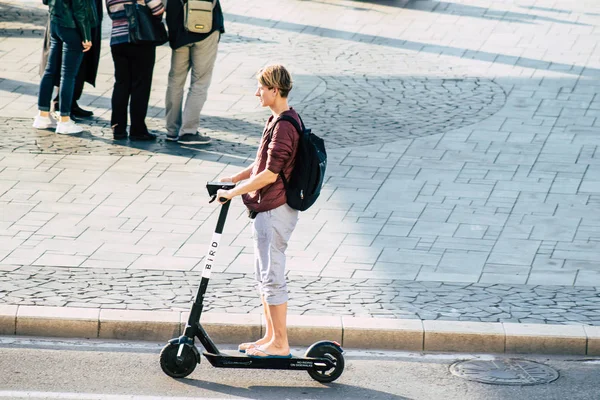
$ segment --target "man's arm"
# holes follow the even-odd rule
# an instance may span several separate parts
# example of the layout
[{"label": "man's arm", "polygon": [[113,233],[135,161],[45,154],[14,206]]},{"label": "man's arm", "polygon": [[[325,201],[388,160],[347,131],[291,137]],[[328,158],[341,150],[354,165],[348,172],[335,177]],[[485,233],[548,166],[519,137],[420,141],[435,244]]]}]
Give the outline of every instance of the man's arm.
[{"label": "man's arm", "polygon": [[[254,191],[261,189],[266,186],[273,183],[277,180],[278,174],[276,174],[267,169],[260,173],[250,178],[241,184],[230,190],[219,190],[217,193],[217,199],[224,198],[229,200],[236,196],[245,194]],[[244,170],[242,173],[246,171]],[[239,176],[240,174],[235,176]]]},{"label": "man's arm", "polygon": [[231,182],[236,183],[250,178],[252,170],[254,166],[254,162],[252,164],[243,170],[236,174],[230,177]]},{"label": "man's arm", "polygon": [[230,198],[250,192],[258,190],[276,181],[278,175],[272,172],[267,169],[260,173],[252,177],[241,184],[232,189],[228,191]]}]

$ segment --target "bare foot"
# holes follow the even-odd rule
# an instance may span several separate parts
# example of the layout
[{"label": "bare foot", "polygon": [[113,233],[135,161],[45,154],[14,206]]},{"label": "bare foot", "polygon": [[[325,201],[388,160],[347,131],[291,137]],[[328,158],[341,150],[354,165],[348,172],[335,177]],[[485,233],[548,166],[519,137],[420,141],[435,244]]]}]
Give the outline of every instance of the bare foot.
[{"label": "bare foot", "polygon": [[267,344],[260,346],[256,346],[248,349],[246,353],[250,356],[262,357],[277,356],[282,356],[284,357],[291,356],[289,346],[285,347],[279,347],[272,344]]},{"label": "bare foot", "polygon": [[256,342],[245,342],[247,343],[243,343],[238,346],[238,350],[241,352],[245,352],[247,350],[256,346]]},{"label": "bare foot", "polygon": [[262,345],[269,342],[272,339],[264,337],[254,342],[249,342],[243,343],[238,346],[238,350],[243,352],[251,348]]}]

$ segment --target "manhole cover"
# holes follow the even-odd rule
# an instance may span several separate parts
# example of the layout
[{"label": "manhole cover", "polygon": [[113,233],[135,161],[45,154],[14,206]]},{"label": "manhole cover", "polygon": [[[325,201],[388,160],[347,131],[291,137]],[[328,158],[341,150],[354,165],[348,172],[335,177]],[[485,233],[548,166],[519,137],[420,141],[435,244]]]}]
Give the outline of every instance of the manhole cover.
[{"label": "manhole cover", "polygon": [[559,373],[555,370],[543,364],[525,360],[508,359],[506,360],[473,360],[458,362],[452,365],[450,368],[451,373],[457,376],[465,379],[484,383],[502,385],[533,385],[549,383],[555,380],[559,377]]}]

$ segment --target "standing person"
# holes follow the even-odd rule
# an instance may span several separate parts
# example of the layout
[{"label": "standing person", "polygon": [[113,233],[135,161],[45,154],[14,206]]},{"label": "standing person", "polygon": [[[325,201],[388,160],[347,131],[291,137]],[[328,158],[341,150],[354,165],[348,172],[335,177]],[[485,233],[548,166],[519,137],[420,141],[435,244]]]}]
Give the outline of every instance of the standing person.
[{"label": "standing person", "polygon": [[[131,4],[133,0],[106,0],[106,6],[109,16],[112,20],[112,30],[110,42],[115,71],[115,80],[111,102],[112,109],[111,124],[114,140],[127,139],[127,118],[128,105],[130,106],[131,126],[129,136],[130,140],[150,141],[157,138],[148,131],[145,121],[150,95],[156,51],[156,46],[152,44],[136,44],[130,43],[129,34],[129,26],[124,5]],[[162,18],[164,7],[161,0],[138,0],[138,3],[146,5],[155,17]]]},{"label": "standing person", "polygon": [[[166,95],[166,118],[167,140],[201,144],[208,144],[211,140],[210,136],[199,134],[200,114],[207,97],[217,53],[220,36],[224,31],[224,18],[219,0],[213,0],[213,11],[212,30],[206,34],[188,32],[184,26],[184,11],[183,0],[169,0],[167,4],[167,21],[170,45],[172,49],[171,64]],[[184,89],[185,82],[191,69],[191,81],[185,105],[182,112]]]},{"label": "standing person", "polygon": [[251,357],[291,357],[287,334],[286,322],[288,297],[285,273],[285,249],[298,220],[299,212],[288,206],[284,184],[279,174],[283,172],[288,182],[295,163],[299,140],[299,134],[289,121],[277,120],[284,115],[291,116],[301,125],[298,113],[288,105],[287,96],[292,87],[292,81],[289,72],[281,65],[272,65],[264,68],[257,73],[258,85],[256,93],[263,107],[269,107],[272,113],[265,126],[260,145],[254,163],[234,176],[221,178],[222,182],[235,182],[246,181],[229,190],[218,190],[217,199],[224,198],[228,200],[242,194],[243,201],[249,210],[250,217],[254,218],[253,229],[256,278],[267,323],[265,336],[254,342],[240,344],[239,350],[244,351]]},{"label": "standing person", "polygon": [[[38,100],[39,115],[34,120],[33,127],[39,129],[56,128],[56,133],[65,134],[83,132],[82,128],[73,122],[70,117],[75,81],[78,70],[84,53],[90,50],[92,46],[91,38],[91,27],[97,24],[96,13],[90,3],[86,0],[49,0],[50,26],[50,50],[47,64],[40,85]],[[60,116],[58,122],[50,115],[50,104],[55,81],[60,74],[60,96],[62,100],[60,107]]]},{"label": "standing person", "polygon": [[[91,50],[85,53],[78,71],[76,78],[71,109],[71,117],[78,118],[87,118],[93,116],[93,112],[80,107],[78,102],[83,92],[85,81],[94,86],[97,74],[100,59],[101,43],[101,27],[103,12],[102,0],[86,0],[95,3],[95,8],[91,10],[96,12],[97,25],[91,27],[92,46]],[[42,55],[42,59],[40,65],[40,75],[43,76],[48,59],[50,47],[50,17],[46,28]],[[58,92],[53,101],[53,110],[58,113],[60,96]],[[60,76],[56,76],[54,84],[57,88],[60,84]]]}]

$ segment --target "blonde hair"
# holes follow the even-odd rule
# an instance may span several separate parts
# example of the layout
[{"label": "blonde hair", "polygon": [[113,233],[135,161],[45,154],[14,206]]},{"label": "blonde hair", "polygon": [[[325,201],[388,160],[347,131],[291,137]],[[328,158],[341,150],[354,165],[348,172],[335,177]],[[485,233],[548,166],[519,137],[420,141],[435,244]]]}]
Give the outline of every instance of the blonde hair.
[{"label": "blonde hair", "polygon": [[286,98],[292,88],[292,79],[290,74],[284,66],[280,64],[272,64],[274,65],[269,65],[261,69],[257,72],[256,77],[261,85],[268,87],[270,89],[277,88],[282,98]]}]

